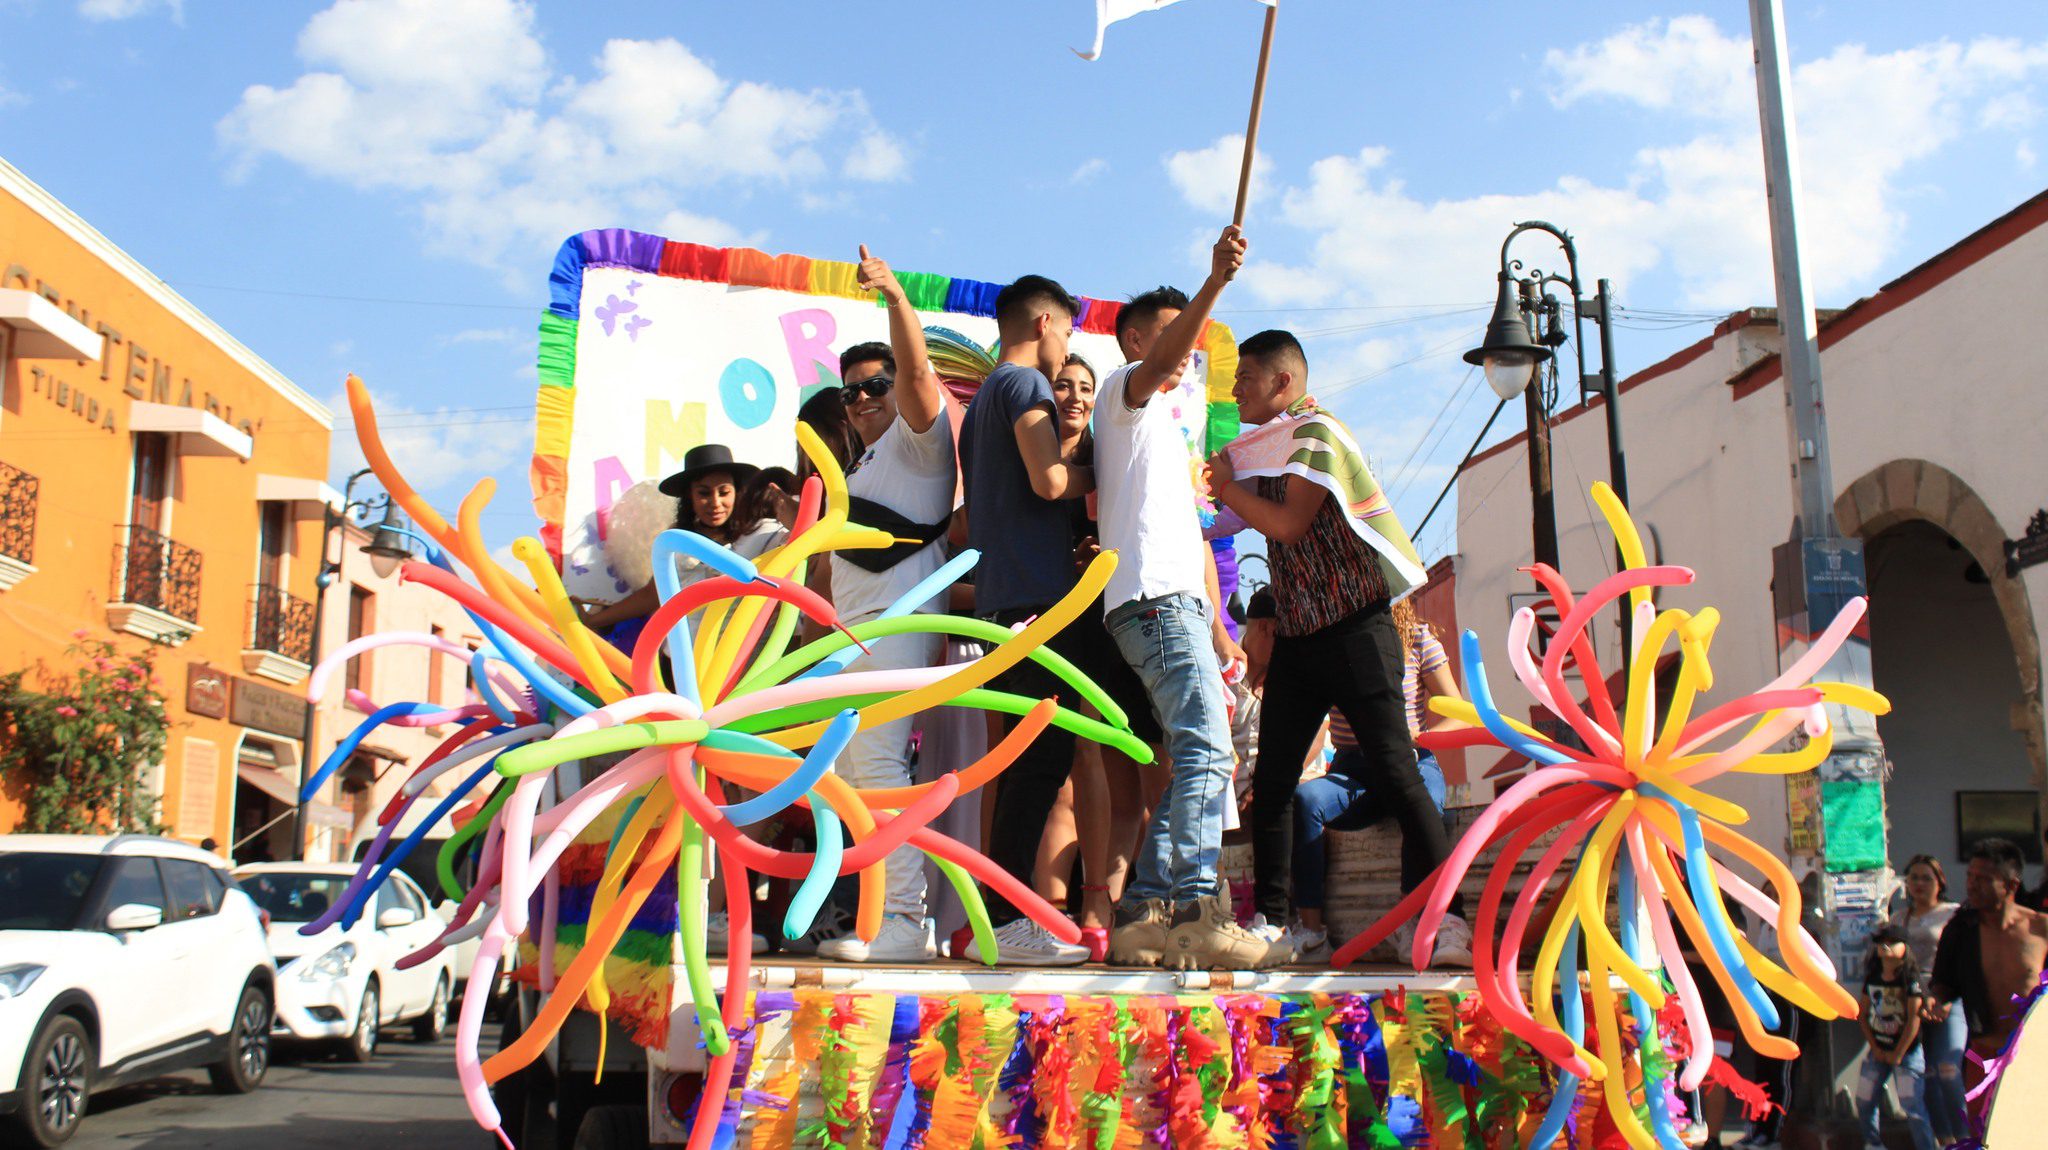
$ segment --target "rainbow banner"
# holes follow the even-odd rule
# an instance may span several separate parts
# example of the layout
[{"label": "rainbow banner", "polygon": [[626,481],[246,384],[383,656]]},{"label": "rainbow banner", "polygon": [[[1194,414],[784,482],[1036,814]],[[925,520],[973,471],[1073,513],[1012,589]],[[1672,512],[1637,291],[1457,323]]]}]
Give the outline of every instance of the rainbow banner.
[{"label": "rainbow banner", "polygon": [[[536,436],[530,479],[546,545],[560,560],[564,581],[572,592],[610,599],[632,589],[607,567],[601,541],[609,508],[633,483],[669,474],[689,448],[705,442],[725,442],[740,459],[763,466],[794,466],[796,450],[792,428],[802,400],[836,383],[839,352],[858,342],[887,340],[886,314],[872,295],[856,290],[854,263],[678,242],[622,228],[582,232],[563,243],[550,276],[550,302],[540,321]],[[1229,390],[1236,365],[1235,342],[1227,326],[1211,323],[1175,406],[1192,452],[1199,456],[1236,436],[1239,424]],[[985,347],[996,342],[993,306],[1002,284],[899,269],[898,277],[928,325],[950,329]],[[1103,376],[1123,361],[1113,335],[1118,302],[1085,297],[1072,347]]]}]

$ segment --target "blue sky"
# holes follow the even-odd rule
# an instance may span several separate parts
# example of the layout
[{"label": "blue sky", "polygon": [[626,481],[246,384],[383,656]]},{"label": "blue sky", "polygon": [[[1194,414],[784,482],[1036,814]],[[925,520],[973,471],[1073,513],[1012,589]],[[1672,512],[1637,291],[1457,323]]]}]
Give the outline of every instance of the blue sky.
[{"label": "blue sky", "polygon": [[[1075,58],[1094,32],[1089,0],[827,2],[528,4],[510,0],[356,0],[219,4],[201,0],[0,0],[0,151],[314,394],[335,401],[347,370],[369,380],[421,485],[446,506],[480,473],[501,480],[488,530],[498,543],[525,529],[534,327],[553,250],[568,233],[601,225],[848,260],[863,241],[901,267],[993,280],[1046,271],[1084,293],[1118,297],[1164,281],[1194,286],[1207,244],[1228,216],[1261,11],[1248,0],[1191,0],[1112,28],[1102,63]],[[1493,405],[1459,358],[1485,324],[1499,242],[1516,219],[1544,217],[1575,233],[1586,279],[1610,276],[1627,311],[1616,343],[1624,376],[1702,336],[1720,313],[1772,301],[1745,4],[1400,5],[1344,0],[1286,0],[1268,95],[1248,269],[1220,310],[1240,335],[1275,325],[1304,334],[1314,386],[1358,431],[1410,524],[1420,517]],[[2048,138],[2048,6],[2031,3],[1787,3],[1804,165],[1809,269],[1820,306],[1846,305],[2042,189]],[[1432,559],[1454,545],[1443,512],[1419,541]],[[1531,237],[1515,253],[1546,268],[1556,257]],[[338,442],[337,474],[357,458]],[[1510,411],[1492,436],[1520,428]]]}]

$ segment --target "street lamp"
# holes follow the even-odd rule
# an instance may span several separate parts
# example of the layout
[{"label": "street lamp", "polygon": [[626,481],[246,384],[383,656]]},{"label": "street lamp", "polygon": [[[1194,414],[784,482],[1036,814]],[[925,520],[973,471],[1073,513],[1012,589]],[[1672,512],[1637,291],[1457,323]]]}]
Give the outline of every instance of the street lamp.
[{"label": "street lamp", "polygon": [[[357,483],[373,473],[367,467],[352,473],[345,482],[340,508],[324,503],[320,553],[321,565],[317,575],[310,659],[316,667],[322,656],[325,596],[342,569],[340,560],[330,558],[333,532],[348,523],[362,526],[379,510],[384,513],[370,541],[359,550],[370,556],[372,570],[379,578],[389,577],[411,554],[407,539],[405,519],[388,493],[356,499],[353,494]],[[309,702],[306,707],[302,737],[301,789],[295,817],[294,857],[303,860],[306,852],[310,797],[303,788],[304,780],[310,776],[315,745],[317,708]]]},{"label": "street lamp", "polygon": [[[1581,394],[1596,388],[1605,408],[1611,487],[1625,507],[1629,500],[1614,368],[1610,281],[1602,278],[1591,302],[1582,297],[1574,243],[1568,233],[1542,220],[1517,223],[1502,245],[1495,312],[1480,346],[1465,354],[1466,362],[1484,367],[1489,385],[1504,403],[1518,393],[1524,395],[1529,424],[1531,479],[1536,561],[1559,567],[1550,459],[1550,427],[1540,388],[1529,387],[1542,363],[1554,360],[1554,349],[1565,342],[1558,300],[1544,290],[1554,283],[1570,290],[1575,334],[1573,340]],[[1562,276],[1531,267],[1524,275],[1521,261],[1509,261],[1509,248],[1521,234],[1538,230],[1555,238],[1565,254],[1568,274]],[[1601,365],[1597,377],[1586,372],[1584,324],[1589,312],[1599,330]],[[1627,664],[1628,614],[1626,600],[1622,603],[1622,663]],[[1548,329],[1536,337],[1539,317],[1548,318]]]}]

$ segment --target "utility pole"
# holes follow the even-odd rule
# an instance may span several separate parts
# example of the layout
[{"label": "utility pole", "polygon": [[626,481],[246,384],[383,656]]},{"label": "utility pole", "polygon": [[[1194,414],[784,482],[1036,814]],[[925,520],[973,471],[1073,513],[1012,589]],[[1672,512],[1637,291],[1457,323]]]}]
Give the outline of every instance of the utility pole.
[{"label": "utility pole", "polygon": [[[1774,551],[1772,590],[1778,626],[1780,668],[1790,665],[1848,601],[1865,591],[1862,541],[1841,538],[1833,511],[1834,489],[1814,308],[1807,294],[1797,221],[1800,181],[1795,122],[1788,94],[1791,78],[1781,0],[1749,0],[1784,382],[1789,413],[1788,440],[1797,512],[1789,540]],[[1882,814],[1874,848],[1867,843],[1869,826],[1833,841],[1819,798],[1820,783],[1805,775],[1788,777],[1786,852],[1818,887],[1804,922],[1845,970],[1860,960],[1881,914],[1890,879]],[[1805,1021],[1809,1029],[1798,1037],[1803,1068],[1788,1107],[1786,1142],[1796,1126],[1807,1125],[1824,1143],[1839,1133],[1856,1132],[1844,1100],[1854,1095],[1846,1074],[1861,1041],[1855,1024]],[[1883,812],[1884,751],[1874,723],[1830,705],[1833,749],[1818,771],[1831,790],[1874,790],[1877,809]],[[1870,660],[1866,641],[1851,638],[1817,677],[1870,686]]]}]

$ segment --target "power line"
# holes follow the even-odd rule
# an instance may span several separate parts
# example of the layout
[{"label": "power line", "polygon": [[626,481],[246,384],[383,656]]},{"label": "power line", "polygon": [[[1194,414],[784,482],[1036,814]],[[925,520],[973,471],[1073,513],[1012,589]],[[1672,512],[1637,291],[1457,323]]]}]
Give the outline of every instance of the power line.
[{"label": "power line", "polygon": [[444,300],[426,300],[389,297],[359,296],[201,283],[178,280],[165,280],[174,287],[313,300],[418,307],[435,307],[486,310],[516,311],[531,314],[541,310],[531,305],[516,305]]}]

